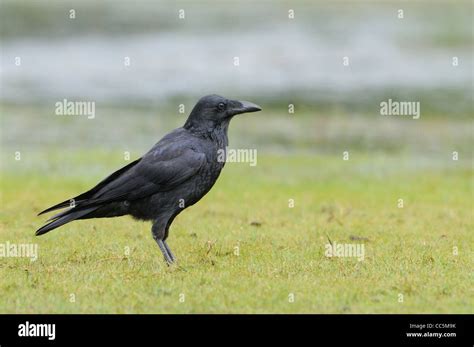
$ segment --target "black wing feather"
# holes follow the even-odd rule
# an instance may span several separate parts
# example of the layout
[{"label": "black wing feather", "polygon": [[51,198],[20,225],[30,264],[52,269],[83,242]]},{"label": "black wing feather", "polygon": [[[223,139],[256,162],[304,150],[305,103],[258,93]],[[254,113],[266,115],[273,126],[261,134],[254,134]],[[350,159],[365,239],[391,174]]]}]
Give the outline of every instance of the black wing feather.
[{"label": "black wing feather", "polygon": [[82,200],[86,200],[90,198],[102,188],[109,183],[113,181],[138,163],[141,159],[141,157],[111,174],[100,182],[94,187],[88,191],[77,196],[73,198],[62,202],[44,210],[39,213],[38,216],[52,211],[72,206],[71,205],[71,200],[74,200],[75,204],[79,203]]},{"label": "black wing feather", "polygon": [[[74,198],[75,206],[54,216],[47,221],[51,221],[36,232],[38,236],[78,218],[82,218],[100,207],[116,201],[130,200],[131,201],[144,198],[162,191],[170,190],[194,176],[206,162],[206,155],[196,150],[188,133],[182,127],[167,135],[159,142],[145,155],[115,172],[88,191]],[[70,206],[70,199],[40,212],[40,215],[51,211]]]}]

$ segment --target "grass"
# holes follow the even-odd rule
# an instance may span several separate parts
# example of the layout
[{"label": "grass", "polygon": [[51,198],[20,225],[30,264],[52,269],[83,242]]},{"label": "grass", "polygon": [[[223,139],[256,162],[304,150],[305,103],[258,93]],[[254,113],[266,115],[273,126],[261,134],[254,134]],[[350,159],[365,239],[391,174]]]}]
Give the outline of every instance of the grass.
[{"label": "grass", "polygon": [[[365,152],[351,152],[350,161],[343,161],[340,154],[310,154],[292,155],[259,153],[257,167],[228,163],[217,184],[204,199],[178,216],[172,227],[169,243],[179,260],[179,266],[167,267],[150,233],[150,225],[127,217],[75,222],[41,237],[34,237],[34,231],[44,219],[35,215],[41,209],[87,189],[112,170],[123,164],[109,152],[82,150],[66,154],[58,152],[29,153],[19,162],[10,161],[2,177],[2,202],[0,242],[39,243],[39,259],[34,262],[24,258],[0,258],[0,313],[337,313],[469,313],[474,305],[472,285],[473,243],[472,194],[473,190],[472,167],[466,156],[452,162],[450,155],[424,156],[399,153],[370,155]],[[328,238],[339,243],[364,243],[366,259],[359,261],[355,258],[327,258],[324,253]],[[404,208],[397,208],[398,198],[404,199]],[[289,209],[289,199],[294,199],[295,206]],[[292,294],[295,302],[288,302]]]},{"label": "grass", "polygon": [[[123,156],[126,150],[135,159],[164,134],[184,122],[185,114],[179,114],[177,105],[184,103],[188,113],[196,99],[187,90],[164,101],[131,93],[129,98],[112,99],[97,97],[97,118],[55,116],[54,104],[68,94],[28,93],[33,87],[29,78],[16,79],[14,100],[0,102],[1,137],[0,224],[0,243],[38,243],[40,256],[34,263],[25,258],[0,258],[0,313],[427,313],[471,313],[474,306],[473,275],[473,160],[472,83],[454,85],[460,72],[470,73],[472,40],[470,3],[403,3],[406,18],[401,22],[396,16],[399,5],[389,1],[377,8],[370,3],[344,5],[344,1],[334,4],[295,3],[296,20],[288,26],[290,38],[298,30],[314,30],[314,39],[304,44],[318,44],[322,47],[351,46],[347,28],[354,29],[362,44],[386,50],[374,44],[367,25],[386,31],[388,48],[395,39],[396,54],[428,52],[439,66],[437,85],[423,83],[430,70],[419,74],[408,60],[406,68],[415,73],[413,80],[361,89],[363,85],[336,91],[325,83],[311,86],[292,77],[282,90],[248,92],[240,78],[228,78],[232,86],[212,82],[223,93],[239,91],[264,107],[259,115],[246,115],[232,123],[230,134],[231,147],[258,149],[258,165],[228,164],[214,188],[203,200],[177,217],[172,227],[169,242],[180,263],[168,268],[151,236],[150,225],[127,217],[74,222],[39,238],[33,234],[46,218],[35,216],[40,210],[90,188],[111,171],[124,165]],[[289,1],[257,6],[239,2],[223,7],[186,3],[187,24],[176,17],[176,10],[162,4],[131,6],[114,2],[112,14],[107,4],[74,4],[79,19],[72,21],[68,18],[69,4],[61,2],[51,3],[2,1],[1,37],[15,48],[14,58],[24,39],[72,40],[88,37],[122,41],[127,36],[134,42],[145,33],[176,35],[177,40],[201,33],[205,38],[222,29],[257,35],[276,28],[286,14]],[[389,99],[421,102],[422,118],[380,116],[380,102]],[[365,258],[327,258],[324,251],[328,242],[364,244]],[[351,54],[351,68],[343,71],[357,77],[366,62],[357,50]],[[284,66],[288,52],[276,50],[271,58],[280,62],[283,74],[297,71],[297,66]],[[452,56],[459,57],[460,65],[450,72]],[[350,151],[350,161],[342,161],[342,151]],[[295,104],[295,114],[287,114],[289,103]],[[452,152],[459,151],[459,161],[451,160]],[[14,161],[14,152],[21,152],[21,161]],[[403,198],[404,208],[397,207],[398,200]],[[289,208],[289,199],[294,199],[295,207]]]}]

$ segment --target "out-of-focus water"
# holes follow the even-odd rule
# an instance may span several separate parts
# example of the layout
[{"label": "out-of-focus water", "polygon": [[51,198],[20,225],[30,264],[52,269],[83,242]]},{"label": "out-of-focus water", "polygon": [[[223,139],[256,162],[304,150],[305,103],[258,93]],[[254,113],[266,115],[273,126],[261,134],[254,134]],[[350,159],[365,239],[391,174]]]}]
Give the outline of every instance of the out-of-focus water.
[{"label": "out-of-focus water", "polygon": [[[11,13],[18,13],[17,21],[31,25],[31,30],[3,27],[1,55],[1,100],[18,103],[50,102],[65,98],[119,103],[123,101],[155,101],[183,95],[196,97],[213,92],[229,95],[258,95],[273,99],[299,92],[309,103],[315,94],[329,97],[345,92],[369,93],[392,88],[428,90],[443,88],[472,93],[472,7],[469,2],[451,6],[449,2],[423,2],[415,5],[384,3],[359,3],[343,2],[330,5],[320,2],[299,4],[266,2],[256,7],[250,2],[240,1],[228,6],[212,2],[155,6],[149,2],[123,2],[95,11],[91,2],[72,19],[67,18],[69,8],[74,8],[74,1],[62,6],[55,2],[50,13],[46,2],[14,12],[7,6],[14,6],[8,2],[1,5],[8,11],[2,11],[3,26],[12,23]],[[186,19],[178,19],[179,8],[187,8]],[[404,19],[397,18],[399,6],[404,8]],[[295,8],[295,19],[289,19],[287,11]],[[454,67],[451,60],[457,56],[460,64]],[[15,57],[21,57],[21,66],[15,66]],[[343,64],[344,56],[349,58],[349,67]],[[130,57],[130,66],[125,66],[125,57]],[[235,57],[239,57],[239,66],[235,66]]]}]

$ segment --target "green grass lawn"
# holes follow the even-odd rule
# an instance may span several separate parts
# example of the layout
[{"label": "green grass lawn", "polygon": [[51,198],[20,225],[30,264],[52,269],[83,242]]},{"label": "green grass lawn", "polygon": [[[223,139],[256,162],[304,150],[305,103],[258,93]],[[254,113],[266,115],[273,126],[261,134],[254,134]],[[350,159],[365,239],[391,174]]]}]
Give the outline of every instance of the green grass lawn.
[{"label": "green grass lawn", "polygon": [[[0,247],[8,242],[38,244],[38,260],[0,256],[0,314],[7,313],[474,313],[474,223],[473,216],[474,156],[472,58],[472,1],[432,2],[353,2],[306,1],[295,4],[296,20],[283,23],[290,1],[259,3],[234,1],[221,5],[186,2],[186,26],[167,5],[145,2],[138,6],[116,1],[111,12],[108,3],[74,2],[78,17],[72,23],[66,16],[70,6],[58,1],[2,1],[0,34],[6,46],[2,53],[2,86],[0,100]],[[262,106],[262,112],[237,116],[229,128],[230,148],[258,150],[258,166],[252,167],[244,163],[228,163],[209,195],[174,219],[168,242],[179,262],[168,268],[151,234],[151,225],[128,217],[73,222],[38,238],[33,235],[49,216],[36,216],[39,211],[85,191],[115,170],[125,165],[124,152],[129,152],[132,160],[144,153],[165,134],[184,123],[198,96],[209,91],[254,102]],[[97,102],[96,117],[56,115],[55,103],[65,99]],[[380,103],[389,100],[421,102],[421,118],[381,115]],[[364,257],[326,257],[327,243],[364,245]],[[241,31],[246,45],[235,44],[230,53],[225,34],[235,37]],[[180,53],[173,65],[162,52]],[[191,55],[197,37],[203,38],[197,55]],[[243,56],[240,68],[231,65],[235,54]],[[122,57],[131,56],[132,65],[122,68]],[[350,66],[342,66],[342,55],[350,56]],[[273,36],[291,44],[283,49]],[[214,58],[207,62],[205,50],[212,50]],[[203,64],[210,64],[202,84]],[[350,160],[342,161],[344,151],[350,151]],[[452,160],[453,151],[459,152],[459,161]],[[402,6],[406,17],[396,18]],[[22,65],[15,65],[17,56],[22,58]],[[428,61],[422,70],[420,58]]]},{"label": "green grass lawn", "polygon": [[[258,165],[228,163],[215,186],[204,199],[178,216],[171,229],[169,243],[178,259],[178,266],[167,267],[157,246],[151,236],[150,225],[127,217],[73,222],[42,237],[35,237],[34,232],[46,218],[35,216],[40,210],[81,192],[124,163],[109,153],[88,150],[69,154],[49,153],[47,158],[28,153],[18,162],[10,162],[2,177],[2,201],[0,242],[39,243],[39,258],[34,262],[24,258],[0,258],[0,313],[418,313],[473,312],[473,191],[472,167],[467,157],[452,161],[450,152],[429,157],[404,153],[369,155],[365,152],[351,152],[350,161],[342,161],[342,155],[330,154],[272,155],[259,152]],[[365,256],[363,262],[354,257],[327,258],[324,249],[329,240],[339,243],[364,244]],[[403,199],[403,208],[397,207],[398,199]],[[289,199],[294,199],[294,208],[289,208]]]}]

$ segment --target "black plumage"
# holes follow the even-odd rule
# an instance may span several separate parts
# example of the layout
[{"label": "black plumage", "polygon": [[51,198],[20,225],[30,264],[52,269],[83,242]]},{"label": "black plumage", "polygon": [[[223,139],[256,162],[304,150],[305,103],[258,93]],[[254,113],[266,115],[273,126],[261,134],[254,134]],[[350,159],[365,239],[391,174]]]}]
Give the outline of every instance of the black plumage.
[{"label": "black plumage", "polygon": [[130,215],[138,219],[152,221],[152,234],[167,262],[172,263],[175,259],[166,242],[170,226],[176,216],[183,210],[199,201],[214,185],[225,163],[219,160],[219,151],[225,151],[228,143],[227,131],[231,118],[240,113],[260,111],[260,107],[252,103],[227,99],[217,95],[209,95],[200,99],[193,109],[184,126],[173,131],[165,136],[145,155],[113,173],[87,192],[46,209],[41,214],[60,209],[68,208],[49,219],[47,224],[37,230],[36,235],[41,235],[74,220]]}]

